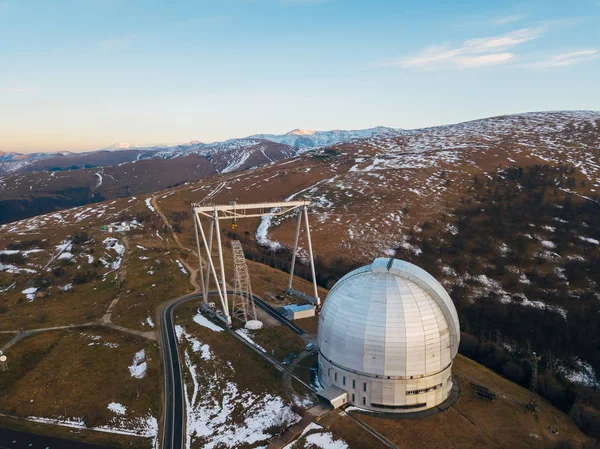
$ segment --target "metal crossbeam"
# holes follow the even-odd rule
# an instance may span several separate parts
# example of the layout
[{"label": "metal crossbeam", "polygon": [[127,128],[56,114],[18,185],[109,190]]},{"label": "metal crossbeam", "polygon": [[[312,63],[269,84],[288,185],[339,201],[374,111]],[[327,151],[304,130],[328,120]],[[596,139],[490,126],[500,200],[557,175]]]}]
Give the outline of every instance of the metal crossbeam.
[{"label": "metal crossbeam", "polygon": [[276,216],[283,215],[299,207],[311,205],[308,201],[291,201],[287,202],[260,203],[242,204],[233,203],[226,205],[220,205],[202,206],[197,203],[192,204],[193,210],[197,213],[205,216],[211,218],[217,215],[222,219],[251,218],[270,216]]},{"label": "metal crossbeam", "polygon": [[[243,218],[280,216],[299,209],[292,258],[292,267],[287,288],[292,290],[293,275],[298,248],[299,233],[303,220],[305,225],[313,287],[314,297],[307,296],[316,306],[320,308],[320,300],[318,293],[308,216],[309,201],[289,201],[283,202],[241,204],[233,203],[225,205],[202,205],[198,203],[192,204],[199,262],[200,280],[202,286],[204,303],[207,304],[211,275],[214,279],[221,303],[223,314],[222,319],[231,326],[231,316],[229,310],[228,297],[219,223],[219,219],[234,219]],[[250,312],[248,306],[237,302],[234,298],[235,315],[239,315],[240,311],[247,318]],[[216,232],[218,267],[213,260],[213,237]],[[241,289],[246,287],[243,279],[245,275],[240,272],[238,277],[234,276],[234,284],[237,279]],[[201,216],[209,218],[208,239],[201,220]],[[206,266],[204,272],[201,252],[202,247],[206,253]],[[252,298],[250,283],[248,274],[247,283],[247,288]],[[254,305],[252,300],[252,313],[255,317]],[[234,248],[234,271],[236,257]],[[245,260],[241,250],[241,258]]]}]

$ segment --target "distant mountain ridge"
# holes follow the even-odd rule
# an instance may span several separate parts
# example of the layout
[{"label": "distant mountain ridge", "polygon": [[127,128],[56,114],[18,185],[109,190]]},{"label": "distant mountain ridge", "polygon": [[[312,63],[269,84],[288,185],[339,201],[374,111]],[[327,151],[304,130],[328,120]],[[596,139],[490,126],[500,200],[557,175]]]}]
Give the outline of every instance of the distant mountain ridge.
[{"label": "distant mountain ridge", "polygon": [[[138,151],[148,153],[141,156],[136,159],[181,157],[190,154],[213,154],[219,151],[228,151],[256,145],[260,141],[268,141],[296,148],[300,152],[310,149],[331,145],[353,139],[389,135],[393,135],[402,130],[380,126],[361,130],[345,130],[317,131],[296,129],[284,134],[258,134],[242,138],[234,138],[219,142],[205,143],[195,140],[186,143],[171,145],[154,145],[138,146],[125,142],[117,142],[101,149],[84,152],[40,152],[32,153],[4,152],[0,151],[0,163],[5,162],[26,161],[30,162],[40,159],[65,156],[82,156],[104,151],[114,152],[125,151]],[[0,166],[0,172],[14,172],[20,170],[26,163],[4,167]]]},{"label": "distant mountain ridge", "polygon": [[68,151],[52,152],[21,153],[19,152],[8,152],[0,151],[0,162],[4,162],[22,160],[32,160],[45,158],[49,157],[60,156],[65,156],[73,153]]},{"label": "distant mountain ridge", "polygon": [[[365,180],[385,169],[388,177],[399,175],[398,182],[403,181],[409,170],[438,165],[445,160],[448,170],[455,170],[453,161],[460,161],[477,152],[509,147],[519,151],[538,155],[545,160],[555,160],[555,151],[589,174],[596,172],[597,166],[587,162],[591,156],[587,153],[576,161],[573,155],[600,149],[600,111],[555,111],[491,117],[457,124],[410,130],[380,127],[350,131],[317,131],[297,129],[282,135],[258,135],[209,144],[194,141],[178,145],[161,145],[141,147],[120,143],[110,146],[117,149],[68,154],[42,153],[37,160],[12,154],[0,156],[0,222],[8,222],[31,216],[101,200],[148,193],[213,175],[235,172],[267,166],[281,160],[296,158],[323,162],[321,169],[329,166],[335,155],[357,153],[347,173],[334,174],[340,179],[366,173]],[[389,185],[389,191],[396,192],[397,186]],[[572,150],[569,154],[562,151],[566,146]],[[596,180],[592,188],[600,188]],[[321,201],[319,196],[314,198],[315,202]],[[382,237],[379,242],[388,241]]]},{"label": "distant mountain ridge", "polygon": [[379,136],[392,136],[402,132],[402,129],[379,126],[360,130],[344,130],[316,131],[301,129],[296,129],[282,135],[266,134],[258,134],[249,137],[263,139],[292,146],[304,150],[327,146],[350,140],[362,138],[367,138]]}]

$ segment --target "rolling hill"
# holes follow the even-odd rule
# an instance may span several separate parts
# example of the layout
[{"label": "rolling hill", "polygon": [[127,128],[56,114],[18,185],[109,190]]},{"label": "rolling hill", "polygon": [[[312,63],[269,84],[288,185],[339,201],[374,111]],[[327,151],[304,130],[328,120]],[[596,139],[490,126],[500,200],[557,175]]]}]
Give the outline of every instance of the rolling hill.
[{"label": "rolling hill", "polygon": [[30,154],[0,153],[0,224],[36,215],[103,200],[151,192],[215,173],[225,173],[242,170],[293,156],[309,148],[373,135],[388,135],[395,131],[390,128],[379,127],[365,130],[349,131],[292,132],[282,135],[253,136],[208,144],[196,141],[178,145],[163,146],[136,147],[127,143],[117,143],[101,150],[81,153],[34,153]]}]

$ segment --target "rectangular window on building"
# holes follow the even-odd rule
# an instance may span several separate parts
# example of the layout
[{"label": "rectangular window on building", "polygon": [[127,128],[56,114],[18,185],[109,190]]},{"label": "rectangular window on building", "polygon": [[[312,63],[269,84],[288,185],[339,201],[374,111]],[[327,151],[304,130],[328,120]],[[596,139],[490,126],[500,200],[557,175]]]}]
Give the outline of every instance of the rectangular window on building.
[{"label": "rectangular window on building", "polygon": [[335,373],[334,374],[334,378],[335,382],[337,382],[337,378],[338,378],[337,372]]},{"label": "rectangular window on building", "polygon": [[363,391],[366,392],[367,390],[367,383],[363,383]]},{"label": "rectangular window on building", "polygon": [[345,387],[346,383],[346,378],[347,377],[343,376],[343,384]]},{"label": "rectangular window on building", "polygon": [[328,377],[331,377],[331,368],[328,368]]},{"label": "rectangular window on building", "polygon": [[356,381],[354,380],[352,380],[352,388],[355,389],[356,387]]},{"label": "rectangular window on building", "polygon": [[355,403],[355,395],[353,392],[352,397],[352,403]]},{"label": "rectangular window on building", "polygon": [[363,405],[366,405],[366,397],[363,397]]}]

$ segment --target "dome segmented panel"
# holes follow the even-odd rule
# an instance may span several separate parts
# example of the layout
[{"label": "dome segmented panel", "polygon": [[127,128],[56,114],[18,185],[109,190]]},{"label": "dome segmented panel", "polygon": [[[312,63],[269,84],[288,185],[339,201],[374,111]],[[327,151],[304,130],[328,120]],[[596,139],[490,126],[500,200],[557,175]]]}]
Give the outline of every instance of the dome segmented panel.
[{"label": "dome segmented panel", "polygon": [[[321,353],[335,364],[352,371],[373,375],[406,377],[426,375],[437,372],[448,366],[455,355],[458,344],[458,321],[452,302],[442,286],[429,275],[423,276],[424,271],[411,264],[393,259],[376,259],[373,264],[351,272],[339,281],[330,292],[321,313],[319,328],[319,346]],[[432,278],[435,284],[430,286]]]}]

